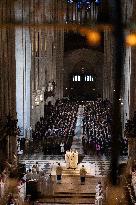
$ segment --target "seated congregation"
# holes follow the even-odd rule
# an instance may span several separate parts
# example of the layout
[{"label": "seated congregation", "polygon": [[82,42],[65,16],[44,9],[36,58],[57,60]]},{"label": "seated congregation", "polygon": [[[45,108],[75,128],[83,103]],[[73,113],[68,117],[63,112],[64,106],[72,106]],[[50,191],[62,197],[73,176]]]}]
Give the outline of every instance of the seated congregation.
[{"label": "seated congregation", "polygon": [[32,135],[34,144],[36,145],[36,147],[39,142],[42,144],[42,147],[44,154],[59,154],[63,153],[67,150],[70,150],[72,144],[76,123],[78,107],[78,103],[73,102],[73,103],[68,102],[64,103],[62,102],[64,101],[59,101],[54,106],[50,104],[45,106],[45,116],[40,118],[40,121],[36,122],[35,129]]},{"label": "seated congregation", "polygon": [[[111,151],[111,141],[112,127],[111,129],[112,118],[111,114],[112,112],[111,108],[112,106],[111,102],[107,100],[96,100],[98,101],[94,101],[86,102],[84,108],[83,128],[83,133],[82,142],[85,154],[89,154],[93,155],[95,154],[101,156],[99,155],[104,155],[109,156]],[[126,138],[121,138],[120,141],[120,155],[127,155],[127,151],[128,147],[127,140]]]},{"label": "seated congregation", "polygon": [[[34,149],[35,151],[39,145],[44,154],[45,155],[57,155],[66,153],[66,151],[71,149],[73,138],[76,135],[75,130],[77,125],[78,109],[81,105],[83,107],[82,122],[82,131],[81,133],[83,150],[85,155],[102,155],[109,156],[111,151],[111,138],[112,130],[111,126],[112,120],[111,111],[112,103],[106,100],[99,99],[95,101],[81,102],[77,101],[73,102],[69,101],[58,100],[55,105],[49,104],[45,106],[45,116],[40,118],[40,119],[35,125],[35,130],[32,131],[32,140]],[[127,150],[128,144],[126,138],[120,138],[120,155],[127,155]]]}]

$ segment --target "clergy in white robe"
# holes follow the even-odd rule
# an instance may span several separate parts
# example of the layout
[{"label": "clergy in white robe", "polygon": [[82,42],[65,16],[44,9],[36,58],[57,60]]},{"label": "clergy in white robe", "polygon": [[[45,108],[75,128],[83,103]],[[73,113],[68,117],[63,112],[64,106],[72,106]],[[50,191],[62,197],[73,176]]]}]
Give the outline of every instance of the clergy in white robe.
[{"label": "clergy in white robe", "polygon": [[69,158],[70,156],[70,152],[68,151],[67,150],[65,156],[66,168],[70,168]]},{"label": "clergy in white robe", "polygon": [[74,152],[72,152],[71,156],[70,154],[70,159],[69,164],[70,162],[70,168],[75,169],[77,168],[77,162],[76,157]]},{"label": "clergy in white robe", "polygon": [[77,168],[78,160],[78,152],[77,151],[73,152],[75,151],[66,151],[65,158],[66,163],[66,167],[69,168],[76,169]]}]

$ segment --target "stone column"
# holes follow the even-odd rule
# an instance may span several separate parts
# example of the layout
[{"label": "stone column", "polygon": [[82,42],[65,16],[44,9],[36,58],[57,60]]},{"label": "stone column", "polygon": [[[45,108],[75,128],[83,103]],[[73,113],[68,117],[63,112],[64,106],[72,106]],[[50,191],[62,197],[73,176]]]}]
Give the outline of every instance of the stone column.
[{"label": "stone column", "polygon": [[[131,57],[132,59],[131,52],[131,47],[125,47],[124,54],[124,65],[123,82],[123,89],[121,102],[122,106],[122,126],[124,131],[126,121],[130,118],[130,111],[131,93],[131,80],[132,68]],[[123,0],[122,3],[122,8],[123,18],[124,24],[129,24],[132,16],[133,8],[133,1],[129,0]],[[127,35],[129,34],[129,31],[124,31],[124,34]]]},{"label": "stone column", "polygon": [[[135,110],[136,112],[136,47],[132,47],[131,50],[131,71],[130,86],[130,119],[133,116],[134,112]],[[133,2],[133,10],[132,19],[131,17],[132,22],[136,22],[136,0],[131,1]]]},{"label": "stone column", "polygon": [[57,41],[56,56],[56,98],[60,98],[60,100],[63,96],[63,69],[64,71],[63,66],[63,51],[64,53],[63,49],[64,50],[63,46],[64,42],[63,43],[64,39],[64,35],[63,30],[58,30],[56,36],[57,34]]},{"label": "stone column", "polygon": [[[62,98],[63,94],[63,57],[64,31],[59,27],[55,26],[51,26],[44,29],[37,28],[31,30],[32,55],[32,66],[31,77],[32,85],[31,90],[33,96],[32,100],[31,121],[34,128],[35,123],[39,120],[41,116],[44,116],[44,102],[39,101],[38,105],[35,104],[35,99],[39,97],[38,91],[42,92],[42,88],[44,87],[46,93],[47,91],[48,83],[53,81],[56,83],[55,96],[48,97],[46,100],[46,103],[51,100],[54,105],[56,98]],[[37,23],[38,22],[48,22],[54,25],[54,23],[63,23],[63,9],[65,5],[63,1],[49,0],[44,2],[39,0],[39,4],[38,8],[40,12],[36,14],[36,9],[35,4],[31,5],[32,21]]]},{"label": "stone column", "polygon": [[129,113],[130,109],[130,86],[131,70],[131,47],[127,48],[125,50],[125,55],[124,70],[124,82],[123,80],[124,87],[123,92],[124,90],[123,95],[123,99],[121,100],[122,106],[123,124],[123,129],[125,126],[126,121],[127,123],[127,119],[129,119],[130,115]]},{"label": "stone column", "polygon": [[103,77],[103,99],[107,99],[111,101],[112,101],[114,88],[113,87],[113,37],[111,31],[107,29],[107,30],[104,31],[104,60]]},{"label": "stone column", "polygon": [[[40,121],[40,117],[44,116],[44,93],[47,88],[48,84],[48,82],[53,80],[54,78],[53,55],[53,51],[54,37],[53,28],[50,27],[44,28],[37,27],[36,29],[31,29],[31,33],[32,53],[32,64],[31,79],[32,83],[31,92],[33,97],[32,98],[31,120],[32,127],[34,128],[35,124],[39,119]],[[32,16],[32,21],[38,23],[50,23],[53,19],[53,15],[52,11],[53,7],[52,1],[48,0],[44,2],[40,0],[38,4],[38,8],[37,8],[35,4],[32,5],[31,11],[33,15]],[[36,13],[36,9],[40,9],[39,10],[39,13]],[[41,100],[40,96],[43,96],[43,100]]]},{"label": "stone column", "polygon": [[[64,71],[63,67],[63,63],[64,47],[64,32],[63,28],[56,30],[56,34],[55,32],[56,38],[56,95],[56,99],[59,98],[61,99],[63,96],[63,71]],[[58,19],[58,23],[65,23],[62,21],[64,21],[63,17],[64,16],[60,15],[60,10],[64,11],[64,3],[63,1],[59,1],[58,4],[57,11]],[[72,12],[73,14],[73,11]]]},{"label": "stone column", "polygon": [[[30,120],[30,81],[31,61],[31,50],[30,33],[28,28],[24,28],[19,27],[21,28],[16,28],[15,33],[15,38],[16,42],[15,46],[16,58],[16,107],[17,111],[18,125],[23,133],[21,133],[25,138],[28,134],[29,136]],[[24,6],[21,1],[17,1],[15,4],[15,17],[17,21],[21,21],[22,23],[26,22],[28,13],[28,7],[22,7]]]},{"label": "stone column", "polygon": [[[14,21],[14,7],[13,2],[9,1],[1,1],[0,4],[0,23],[3,24],[0,29],[0,46],[1,50],[0,55],[0,160],[3,159],[8,159],[13,153],[14,151],[16,154],[16,135],[15,135],[8,137],[7,134],[6,129],[4,128],[6,125],[6,118],[10,113],[10,117],[11,115],[13,119],[16,119],[16,94],[15,96],[16,90],[16,77],[15,72],[16,74],[15,57],[15,32],[14,27],[9,27],[9,23]],[[7,148],[11,147],[11,149],[10,150]]]},{"label": "stone column", "polygon": [[134,112],[135,110],[136,112],[136,56],[135,58],[136,54],[136,48],[134,48],[136,47],[132,48],[131,55],[132,56],[131,61],[131,75],[130,84],[131,88],[130,93],[130,118],[133,116]]}]

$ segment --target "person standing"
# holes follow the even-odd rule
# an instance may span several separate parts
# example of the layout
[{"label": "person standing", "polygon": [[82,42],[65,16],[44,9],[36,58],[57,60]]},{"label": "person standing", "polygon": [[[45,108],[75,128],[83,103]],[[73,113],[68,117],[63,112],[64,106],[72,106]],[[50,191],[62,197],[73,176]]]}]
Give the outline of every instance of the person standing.
[{"label": "person standing", "polygon": [[69,160],[70,156],[70,152],[68,151],[67,150],[65,156],[66,168],[69,169],[70,167],[70,158]]},{"label": "person standing", "polygon": [[35,166],[37,174],[39,174],[40,170],[39,163],[37,161]]},{"label": "person standing", "polygon": [[60,163],[59,162],[57,167],[56,168],[57,183],[60,184],[61,184],[62,172],[63,170],[61,166],[60,167]]},{"label": "person standing", "polygon": [[49,195],[52,196],[54,192],[54,184],[53,179],[51,174],[50,173],[46,180],[46,186],[47,184],[46,188]]},{"label": "person standing", "polygon": [[80,170],[80,175],[81,185],[84,185],[85,183],[85,177],[87,173],[86,168],[85,170],[84,166],[83,164]]},{"label": "person standing", "polygon": [[61,142],[60,146],[61,148],[61,154],[65,153],[64,152],[64,142]]},{"label": "person standing", "polygon": [[74,151],[76,152],[72,151],[72,153],[70,155],[70,160],[69,158],[70,162],[69,160],[70,164],[70,168],[75,169],[77,168],[78,160],[78,152]]},{"label": "person standing", "polygon": [[95,191],[96,189],[95,203],[97,205],[102,205],[103,199],[103,195],[101,182],[98,182],[97,186],[96,184],[96,188]]},{"label": "person standing", "polygon": [[32,171],[33,170],[29,169],[26,174],[26,180],[28,181],[32,179],[33,177]]}]

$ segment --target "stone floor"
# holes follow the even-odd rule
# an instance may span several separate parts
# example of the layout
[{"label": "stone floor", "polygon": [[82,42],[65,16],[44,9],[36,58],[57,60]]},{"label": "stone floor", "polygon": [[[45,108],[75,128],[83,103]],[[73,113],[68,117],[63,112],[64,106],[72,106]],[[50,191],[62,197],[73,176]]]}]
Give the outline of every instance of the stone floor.
[{"label": "stone floor", "polygon": [[98,181],[101,180],[103,184],[104,178],[87,176],[86,179],[85,185],[81,185],[79,176],[68,176],[68,175],[62,177],[62,181],[61,184],[57,184],[56,181],[56,177],[54,176],[52,176],[53,186],[52,184],[53,193],[50,193],[48,189],[48,191],[44,193],[44,197],[41,199],[39,199],[39,202],[42,203],[48,203],[57,204],[55,203],[64,204],[94,204],[95,200],[95,187]]}]

